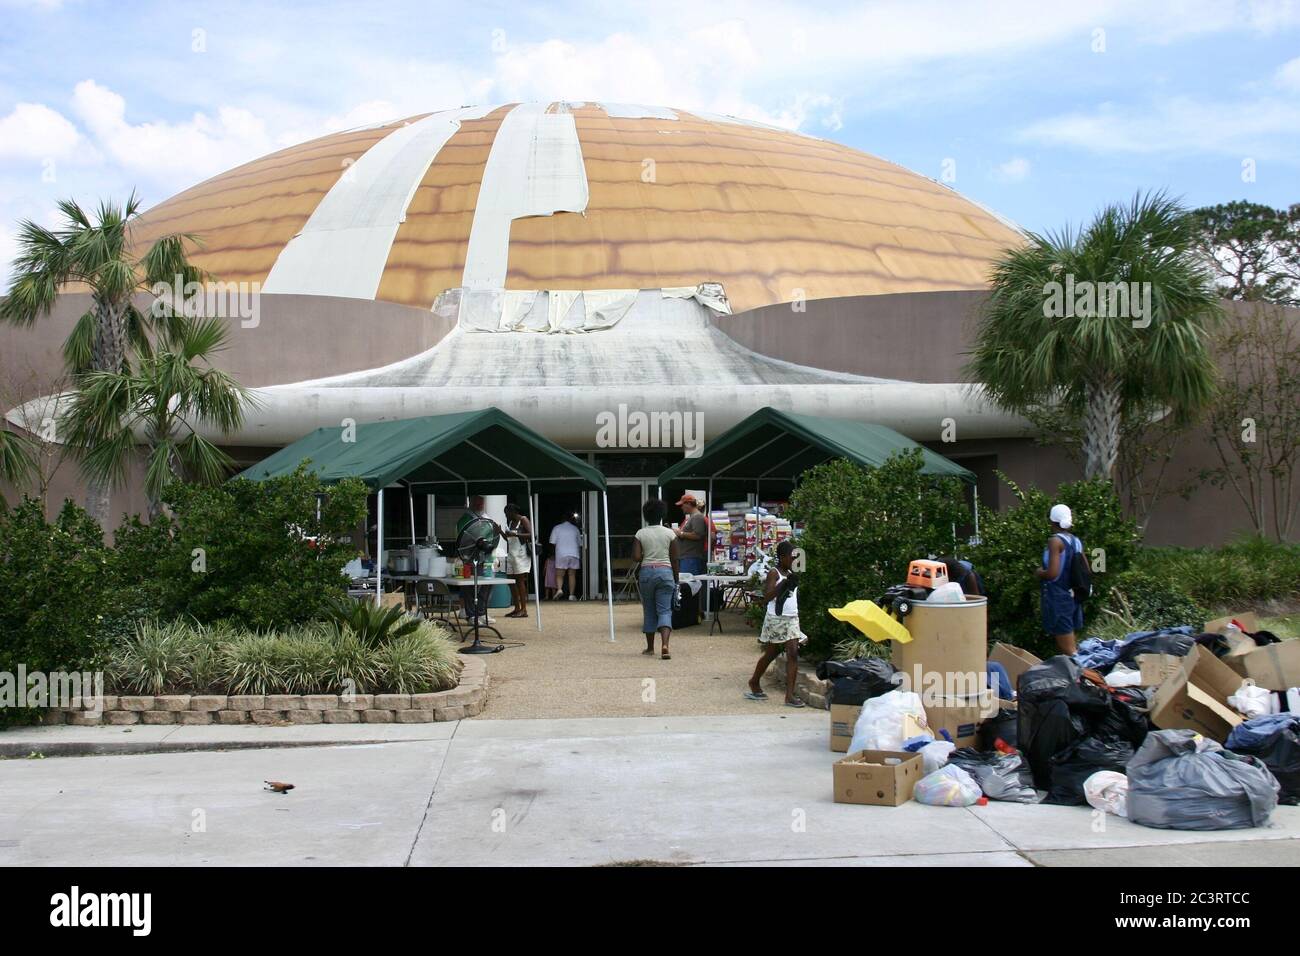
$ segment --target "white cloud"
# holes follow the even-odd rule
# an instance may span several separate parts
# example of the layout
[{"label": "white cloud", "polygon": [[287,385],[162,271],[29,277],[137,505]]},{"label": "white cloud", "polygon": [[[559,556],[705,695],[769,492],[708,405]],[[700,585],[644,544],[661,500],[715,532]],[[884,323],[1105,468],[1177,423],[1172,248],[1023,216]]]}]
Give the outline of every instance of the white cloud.
[{"label": "white cloud", "polygon": [[1021,182],[1029,176],[1031,169],[1030,161],[1022,157],[1017,156],[1010,159],[994,168],[994,178],[1001,182],[1010,183]]},{"label": "white cloud", "polygon": [[275,145],[262,120],[245,109],[223,106],[217,108],[215,116],[200,112],[181,123],[153,122],[133,124],[127,120],[125,98],[90,79],[76,84],[73,95],[73,110],[82,121],[98,146],[128,173],[147,176],[153,181],[175,188],[189,184],[269,152]]},{"label": "white cloud", "polygon": [[1300,103],[1268,98],[1251,101],[1205,101],[1187,97],[1171,97],[1143,106],[1121,106],[1106,102],[1090,112],[1073,112],[1033,123],[1019,133],[1021,140],[1054,146],[1080,149],[1099,154],[1213,154],[1247,157],[1293,159],[1300,122]]},{"label": "white cloud", "polygon": [[1282,65],[1276,72],[1274,78],[1275,84],[1283,89],[1300,92],[1300,56]]},{"label": "white cloud", "polygon": [[85,159],[87,145],[73,123],[57,111],[39,103],[18,103],[8,115],[0,118],[0,158],[11,159],[66,161],[80,156]]}]

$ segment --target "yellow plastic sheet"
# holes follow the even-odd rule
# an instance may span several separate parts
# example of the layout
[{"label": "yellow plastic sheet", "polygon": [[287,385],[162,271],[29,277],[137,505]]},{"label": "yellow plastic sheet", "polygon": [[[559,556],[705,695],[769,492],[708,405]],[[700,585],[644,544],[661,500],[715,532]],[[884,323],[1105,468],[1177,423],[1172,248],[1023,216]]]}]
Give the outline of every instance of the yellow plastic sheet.
[{"label": "yellow plastic sheet", "polygon": [[857,600],[839,608],[829,608],[829,613],[838,620],[849,623],[870,639],[879,643],[889,640],[905,643],[912,641],[912,636],[905,626],[873,602],[869,600]]}]

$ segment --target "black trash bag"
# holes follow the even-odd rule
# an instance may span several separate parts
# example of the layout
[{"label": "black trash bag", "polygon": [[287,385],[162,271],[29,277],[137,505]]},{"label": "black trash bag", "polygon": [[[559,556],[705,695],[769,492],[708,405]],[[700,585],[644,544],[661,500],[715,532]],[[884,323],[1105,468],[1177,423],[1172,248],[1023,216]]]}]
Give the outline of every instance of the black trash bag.
[{"label": "black trash bag", "polygon": [[1047,791],[1050,787],[1052,776],[1052,758],[1082,739],[1086,732],[1086,725],[1082,717],[1072,712],[1063,700],[1051,699],[1039,702],[1026,701],[1022,698],[1019,703],[1017,736],[1019,749],[1030,767],[1036,788]]},{"label": "black trash bag", "polygon": [[1300,737],[1297,733],[1297,725],[1279,730],[1251,747],[1233,746],[1232,752],[1258,758],[1275,777],[1281,788],[1278,799],[1280,805],[1300,805]]},{"label": "black trash bag", "polygon": [[1115,663],[1126,663],[1136,668],[1136,659],[1139,654],[1164,654],[1182,657],[1190,653],[1197,641],[1194,635],[1161,631],[1156,633],[1135,638],[1122,647]]},{"label": "black trash bag", "polygon": [[1267,630],[1261,630],[1248,635],[1258,647],[1281,642],[1280,638],[1272,632]]},{"label": "black trash bag", "polygon": [[997,739],[1002,739],[1010,748],[1018,748],[1018,711],[1013,709],[1000,709],[997,714],[981,722],[977,729],[977,748],[982,751],[994,751]]},{"label": "black trash bag", "polygon": [[1140,695],[1132,695],[1125,693],[1117,693],[1112,696],[1109,710],[1091,721],[1088,734],[1108,739],[1122,740],[1135,747],[1139,746],[1151,730],[1151,726],[1145,711],[1145,698]]},{"label": "black trash bag", "polygon": [[1088,735],[1050,760],[1050,785],[1044,803],[1062,805],[1083,805],[1087,803],[1083,784],[1094,772],[1110,770],[1123,773],[1135,752],[1133,745],[1125,740]]},{"label": "black trash bag", "polygon": [[889,661],[882,658],[859,658],[847,661],[823,661],[817,665],[816,674],[819,679],[831,681],[830,702],[834,704],[861,705],[868,699],[899,689],[894,676],[898,671]]},{"label": "black trash bag", "polygon": [[1032,775],[1019,753],[1008,754],[983,752],[970,748],[960,748],[949,755],[948,764],[955,765],[966,771],[976,780],[985,796],[992,800],[1026,803],[1038,803],[1038,796],[1034,789]]},{"label": "black trash bag", "polygon": [[679,630],[699,625],[700,616],[700,595],[692,592],[689,585],[682,582],[679,586],[680,603],[672,610],[672,630]]},{"label": "black trash bag", "polygon": [[1196,643],[1206,648],[1206,650],[1221,658],[1231,650],[1231,646],[1222,634],[1201,633],[1193,637]]},{"label": "black trash bag", "polygon": [[1057,655],[1028,669],[1020,675],[1018,683],[1018,701],[1033,704],[1050,700],[1059,700],[1065,703],[1072,712],[1101,714],[1109,708],[1109,695],[1106,690],[1082,678],[1082,670],[1076,661],[1066,655]]}]

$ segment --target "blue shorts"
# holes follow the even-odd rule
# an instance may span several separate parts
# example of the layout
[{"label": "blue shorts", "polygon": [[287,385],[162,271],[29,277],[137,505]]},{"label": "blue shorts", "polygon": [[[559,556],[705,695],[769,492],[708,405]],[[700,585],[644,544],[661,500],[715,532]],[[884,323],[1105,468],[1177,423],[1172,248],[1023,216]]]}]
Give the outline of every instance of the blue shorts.
[{"label": "blue shorts", "polygon": [[1042,628],[1050,636],[1080,632],[1083,627],[1083,609],[1069,590],[1055,585],[1051,582],[1045,582],[1041,590]]}]

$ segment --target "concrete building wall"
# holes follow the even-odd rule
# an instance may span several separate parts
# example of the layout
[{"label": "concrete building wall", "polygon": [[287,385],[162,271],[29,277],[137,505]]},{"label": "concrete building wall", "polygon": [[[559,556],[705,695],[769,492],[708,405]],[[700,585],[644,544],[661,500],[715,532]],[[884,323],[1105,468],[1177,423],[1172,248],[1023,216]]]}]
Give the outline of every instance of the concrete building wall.
[{"label": "concrete building wall", "polygon": [[[800,312],[787,304],[762,307],[746,313],[715,317],[714,326],[745,347],[773,358],[822,369],[927,383],[959,382],[981,292],[915,293],[808,301]],[[264,295],[257,327],[244,328],[233,319],[229,348],[216,363],[252,388],[384,366],[429,349],[451,330],[452,322],[426,311],[385,302],[289,295]],[[6,409],[58,389],[62,373],[61,343],[88,305],[87,295],[66,295],[49,316],[27,330],[0,325],[0,402]],[[981,473],[981,499],[987,506],[1006,507],[1011,492],[990,477],[994,466],[1019,483],[1049,488],[1081,476],[1081,467],[1059,449],[1041,446],[1029,438],[963,440],[958,420],[958,443],[931,446]],[[1232,492],[1202,486],[1187,499],[1168,497],[1154,510],[1147,529],[1150,543],[1189,545],[1221,542],[1250,526],[1245,509]],[[1180,444],[1169,475],[1181,479],[1217,462],[1203,432],[1193,432]],[[84,499],[84,487],[74,461],[63,461],[48,482],[48,499],[56,509],[63,496]],[[113,513],[144,511],[138,468],[134,468],[127,487],[113,495]],[[230,449],[246,464],[255,449]],[[1285,310],[1286,319],[1300,323],[1300,309]],[[13,501],[18,491],[0,485],[0,492]]]},{"label": "concrete building wall", "polygon": [[[976,315],[984,294],[979,292],[914,293],[808,301],[797,311],[789,304],[766,306],[743,314],[715,317],[716,327],[743,345],[770,357],[845,372],[933,383],[961,381],[965,355],[974,339]],[[1199,483],[1188,498],[1167,494],[1153,509],[1147,525],[1147,541],[1152,544],[1190,546],[1222,543],[1250,527],[1249,513],[1234,492]],[[1018,483],[1049,489],[1062,482],[1082,478],[1082,467],[1062,449],[1040,445],[1029,437],[963,441],[958,420],[956,445],[930,443],[935,450],[957,460],[996,456],[996,467]],[[1165,475],[1173,482],[1193,481],[1200,470],[1220,464],[1205,428],[1197,428],[1182,438]],[[1014,496],[1003,484],[996,495],[996,507],[1005,507]],[[1300,326],[1300,309],[1279,309],[1282,319]],[[1230,314],[1243,314],[1251,306],[1238,302],[1223,303]],[[981,481],[981,499],[986,500],[987,481]]]}]

